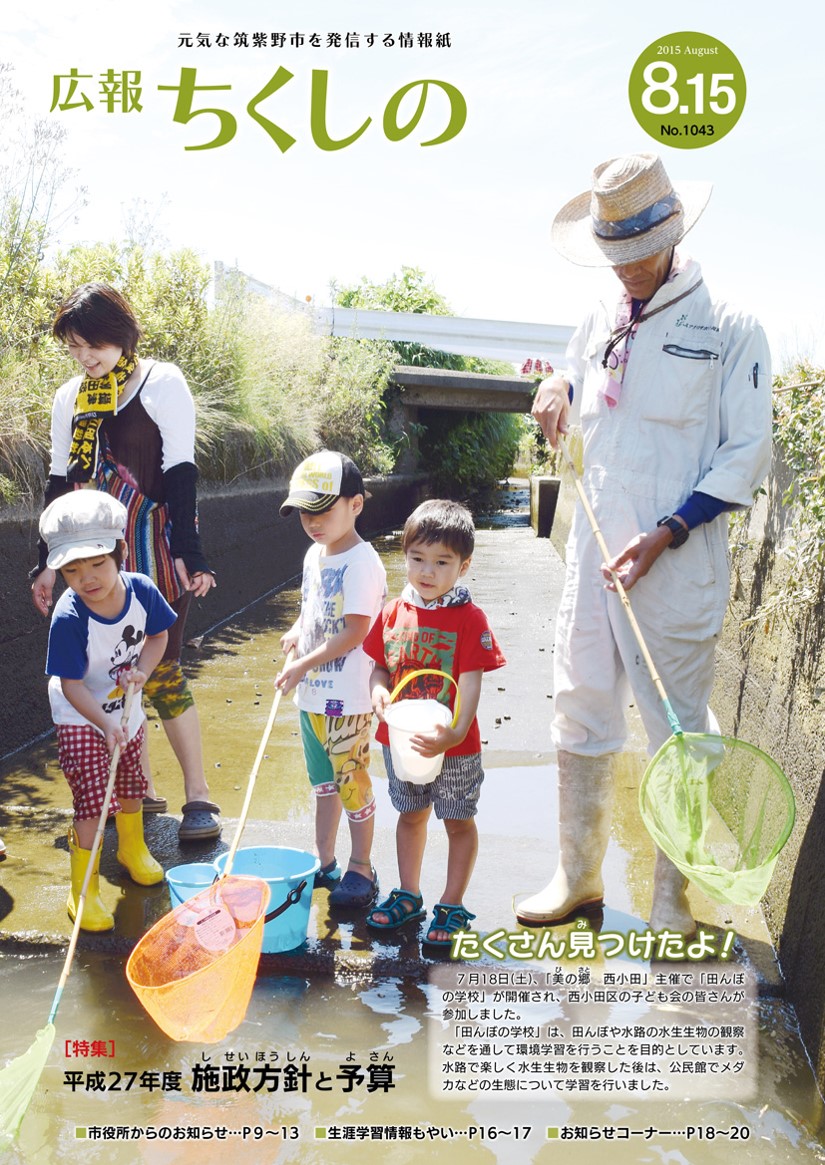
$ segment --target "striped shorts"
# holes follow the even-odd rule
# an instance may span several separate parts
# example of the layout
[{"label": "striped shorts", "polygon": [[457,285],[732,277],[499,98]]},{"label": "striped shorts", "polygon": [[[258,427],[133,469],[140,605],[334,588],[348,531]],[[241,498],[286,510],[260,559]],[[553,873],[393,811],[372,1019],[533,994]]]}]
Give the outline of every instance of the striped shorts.
[{"label": "striped shorts", "polygon": [[442,770],[432,783],[421,785],[398,779],[394,770],[390,747],[383,745],[383,754],[388,780],[391,803],[398,813],[410,813],[422,811],[432,805],[439,820],[466,820],[475,816],[484,775],[480,753],[444,757]]}]

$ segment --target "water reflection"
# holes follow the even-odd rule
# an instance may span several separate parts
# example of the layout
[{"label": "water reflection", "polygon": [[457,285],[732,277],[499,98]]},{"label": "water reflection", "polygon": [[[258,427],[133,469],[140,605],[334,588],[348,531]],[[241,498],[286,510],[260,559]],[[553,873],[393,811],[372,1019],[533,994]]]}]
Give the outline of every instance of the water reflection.
[{"label": "water reflection", "polygon": [[[127,987],[119,960],[84,955],[61,1011],[58,1040],[24,1126],[16,1157],[19,1161],[201,1162],[228,1151],[236,1161],[353,1161],[414,1161],[423,1155],[451,1161],[548,1162],[561,1146],[544,1141],[546,1127],[659,1129],[651,1144],[638,1135],[609,1143],[611,1162],[685,1162],[704,1165],[735,1159],[804,1165],[825,1160],[819,1141],[823,1113],[807,1066],[800,1058],[792,1018],[779,1003],[763,1001],[758,1007],[759,1079],[757,1099],[736,1103],[724,1097],[700,1103],[531,1101],[434,1099],[428,1092],[427,1024],[434,1019],[434,989],[396,978],[374,983],[283,976],[259,978],[244,1024],[221,1044],[204,1048],[167,1041],[139,1010]],[[502,1134],[496,1141],[466,1138],[417,1144],[364,1141],[358,1144],[313,1140],[316,1126],[419,1126],[428,1124],[465,1131],[471,1126],[533,1129],[526,1141]],[[5,996],[15,1000],[14,1030],[32,1036],[43,1020],[54,981],[54,959],[4,959],[0,963]],[[220,1143],[75,1140],[75,1127],[95,1124],[140,1129],[164,1126],[184,1130],[300,1127],[298,1141],[232,1136]],[[674,1134],[689,1124],[728,1130],[733,1124],[748,1129],[749,1141],[734,1144],[725,1138],[699,1142]],[[231,1069],[233,1081],[247,1080],[238,1091],[193,1091],[193,1082],[211,1066]],[[581,1140],[564,1144],[575,1160],[591,1165],[605,1160],[606,1143]],[[370,1065],[393,1064],[393,1088],[369,1090],[363,1081]],[[78,1054],[74,1041],[114,1041],[114,1056],[90,1058]],[[279,1070],[277,1091],[254,1090],[265,1066]],[[288,1090],[289,1065],[307,1070],[306,1082]],[[73,1092],[64,1084],[64,1073],[74,1071],[85,1085]],[[175,1073],[180,1073],[180,1090],[163,1090]],[[120,1072],[120,1092],[110,1089]]]}]

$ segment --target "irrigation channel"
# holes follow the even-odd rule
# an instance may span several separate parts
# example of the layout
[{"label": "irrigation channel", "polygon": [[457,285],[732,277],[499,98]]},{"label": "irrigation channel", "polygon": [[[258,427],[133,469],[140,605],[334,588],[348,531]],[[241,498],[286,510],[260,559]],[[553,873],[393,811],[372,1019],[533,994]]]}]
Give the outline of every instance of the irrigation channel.
[{"label": "irrigation channel", "polygon": [[[806,1165],[822,1161],[823,1110],[758,910],[729,913],[691,891],[692,906],[702,925],[737,933],[730,960],[686,967],[615,957],[467,962],[461,965],[423,960],[416,926],[376,938],[358,917],[331,917],[324,891],[315,892],[306,945],[262,964],[245,1021],[220,1044],[175,1043],[164,1036],[138,1004],[124,977],[125,955],[141,933],[170,908],[168,887],[137,888],[119,871],[112,826],[108,827],[101,870],[102,895],[115,912],[116,930],[107,936],[84,935],[57,1019],[57,1039],[17,1142],[4,1159],[13,1162],[195,1163],[230,1155],[234,1162],[407,1162],[421,1159],[481,1163],[603,1162],[708,1165],[737,1162]],[[502,495],[502,510],[480,534],[468,583],[508,655],[508,667],[485,678],[480,717],[487,774],[479,807],[480,856],[467,901],[480,932],[515,931],[511,897],[536,889],[550,876],[555,850],[555,772],[549,737],[553,624],[564,570],[549,542],[536,540],[528,525],[526,490],[511,489]],[[1,827],[10,855],[0,869],[0,997],[3,1001],[0,1060],[22,1054],[46,1019],[70,929],[66,915],[68,797],[51,738],[7,760],[0,770],[5,794]],[[264,599],[187,651],[186,664],[196,685],[210,786],[224,813],[224,839],[210,847],[179,849],[172,815],[146,818],[149,846],[167,868],[183,861],[211,860],[228,847],[271,699],[281,633],[294,619],[299,594],[294,584]],[[304,776],[296,709],[284,700],[260,776],[244,843],[312,848],[312,799]],[[624,758],[606,872],[607,904],[600,933],[644,930],[652,881],[652,846],[639,820],[635,797],[644,758],[632,752]],[[378,810],[374,857],[384,892],[396,884],[393,813],[378,750],[373,763]],[[174,811],[181,802],[174,763],[157,721],[149,722],[156,783]],[[446,856],[444,830],[433,820],[425,863],[424,899],[431,906],[441,892]],[[387,567],[390,594],[400,591],[404,569],[396,535],[375,540]],[[339,857],[347,858],[347,840],[342,826]]]}]

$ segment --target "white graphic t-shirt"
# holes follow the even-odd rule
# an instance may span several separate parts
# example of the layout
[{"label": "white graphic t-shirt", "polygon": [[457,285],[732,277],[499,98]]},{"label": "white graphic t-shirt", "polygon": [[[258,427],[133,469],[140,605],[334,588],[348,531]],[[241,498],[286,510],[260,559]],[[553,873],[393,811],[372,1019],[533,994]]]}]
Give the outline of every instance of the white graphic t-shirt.
[{"label": "white graphic t-shirt", "polygon": [[[338,555],[322,556],[320,544],[311,546],[304,560],[298,656],[303,656],[345,628],[345,615],[369,616],[371,623],[382,610],[386,593],[386,572],[378,555],[368,542],[360,542],[350,550]],[[347,653],[309,672],[296,688],[295,703],[303,710],[333,716],[363,714],[371,711],[369,680],[373,666],[360,645]]]}]

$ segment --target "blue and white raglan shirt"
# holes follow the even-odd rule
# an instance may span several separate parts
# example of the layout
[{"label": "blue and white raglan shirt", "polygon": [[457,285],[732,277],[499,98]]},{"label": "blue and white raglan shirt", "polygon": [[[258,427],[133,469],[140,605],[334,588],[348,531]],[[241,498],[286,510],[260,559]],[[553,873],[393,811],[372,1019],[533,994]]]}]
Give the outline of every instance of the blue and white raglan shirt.
[{"label": "blue and white raglan shirt", "polygon": [[[56,725],[91,725],[71,704],[62,693],[61,679],[82,680],[113,724],[119,724],[126,695],[116,680],[123,669],[136,666],[146,637],[160,634],[174,623],[176,615],[152,581],[145,575],[121,572],[120,576],[127,588],[123,610],[113,619],[102,618],[94,613],[73,590],[67,589],[55,605],[49,633],[46,673],[50,676],[49,695],[53,720]],[[133,703],[127,737],[131,740],[142,724],[144,717],[141,701],[136,699]]]}]

